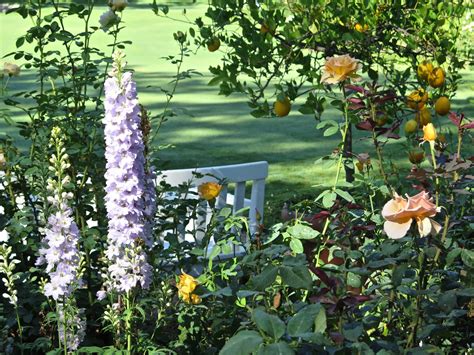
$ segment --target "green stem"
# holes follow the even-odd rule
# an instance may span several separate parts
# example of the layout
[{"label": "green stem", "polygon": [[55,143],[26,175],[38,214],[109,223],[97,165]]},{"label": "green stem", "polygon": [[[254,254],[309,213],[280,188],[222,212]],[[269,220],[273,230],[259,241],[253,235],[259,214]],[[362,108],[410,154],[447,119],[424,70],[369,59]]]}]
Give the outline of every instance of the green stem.
[{"label": "green stem", "polygon": [[[345,101],[343,110],[345,122],[344,124],[344,128],[342,132],[342,147],[346,146],[345,145],[348,130],[350,125],[349,121],[348,110],[348,105],[346,99]],[[337,186],[342,168],[343,162],[344,149],[339,150],[339,157],[336,169],[336,174],[334,182],[332,187],[332,191],[336,191],[335,190]],[[322,237],[326,234],[330,221],[329,216],[326,220],[322,233]],[[347,98],[343,87],[344,99]]]},{"label": "green stem", "polygon": [[130,322],[131,314],[130,295],[130,291],[127,291],[126,298],[126,303],[127,315],[125,319],[126,324],[127,344],[127,353],[131,355],[131,326]]},{"label": "green stem", "polygon": [[16,322],[17,320],[18,331],[20,339],[20,345],[21,349],[20,350],[22,355],[24,353],[23,346],[23,328],[22,328],[20,319],[18,311],[18,306],[15,306]]},{"label": "green stem", "polygon": [[[437,166],[436,161],[434,147],[434,142],[430,141],[429,144],[430,144],[430,148],[432,160],[432,162],[435,175],[436,173]],[[439,203],[439,178],[437,175],[435,179],[436,199],[436,207],[438,207]]]}]

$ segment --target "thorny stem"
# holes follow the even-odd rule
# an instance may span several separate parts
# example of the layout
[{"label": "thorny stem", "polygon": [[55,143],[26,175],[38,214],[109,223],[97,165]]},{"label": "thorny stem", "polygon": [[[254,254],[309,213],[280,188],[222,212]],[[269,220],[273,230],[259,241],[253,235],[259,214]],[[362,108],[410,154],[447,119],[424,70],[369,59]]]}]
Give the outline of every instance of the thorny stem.
[{"label": "thorny stem", "polygon": [[418,293],[416,299],[416,310],[414,318],[411,327],[412,327],[411,332],[407,340],[406,349],[408,349],[414,346],[416,341],[418,328],[420,324],[421,315],[422,311],[421,307],[422,297],[421,292],[426,288],[425,281],[426,262],[426,258],[423,250],[420,250],[420,255],[419,253],[418,259],[420,266],[418,281]]},{"label": "thorny stem", "polygon": [[180,44],[180,58],[178,62],[176,73],[176,77],[172,90],[168,93],[167,98],[164,109],[157,126],[154,132],[153,136],[149,142],[149,146],[152,146],[156,138],[157,137],[161,127],[165,121],[166,115],[166,111],[167,111],[171,101],[172,100],[174,96],[179,82],[180,82],[180,78],[181,68],[183,63],[184,57],[184,49],[182,44]]}]

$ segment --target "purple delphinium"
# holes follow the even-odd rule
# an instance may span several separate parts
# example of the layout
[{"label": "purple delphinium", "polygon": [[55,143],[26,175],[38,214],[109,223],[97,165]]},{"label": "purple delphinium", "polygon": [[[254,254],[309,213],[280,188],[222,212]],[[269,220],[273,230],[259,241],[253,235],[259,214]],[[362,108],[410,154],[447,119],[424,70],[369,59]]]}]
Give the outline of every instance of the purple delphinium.
[{"label": "purple delphinium", "polygon": [[120,52],[114,55],[114,69],[111,76],[105,81],[105,116],[103,121],[105,125],[105,139],[106,147],[105,156],[107,161],[105,177],[106,181],[106,194],[105,201],[108,219],[108,246],[106,253],[109,263],[108,273],[111,279],[105,286],[120,292],[128,292],[138,284],[143,288],[148,288],[151,277],[151,268],[146,259],[146,255],[142,246],[147,240],[145,229],[144,195],[147,189],[143,136],[140,127],[140,109],[137,98],[136,86],[130,72],[122,72],[123,64],[123,56]]},{"label": "purple delphinium", "polygon": [[65,170],[69,168],[68,157],[64,149],[59,128],[53,128],[52,135],[52,144],[55,148],[56,152],[52,156],[50,161],[52,165],[50,170],[54,171],[55,177],[48,180],[48,190],[51,194],[48,198],[50,212],[44,231],[43,245],[39,250],[40,255],[36,263],[38,265],[46,264],[46,272],[50,275],[50,280],[44,285],[44,292],[46,296],[51,297],[56,301],[63,300],[71,295],[75,287],[80,286],[81,281],[78,277],[78,272],[80,260],[79,245],[79,230],[75,222],[72,217],[73,213],[69,205],[69,201],[73,197],[71,193],[64,191],[63,186],[71,181]]}]

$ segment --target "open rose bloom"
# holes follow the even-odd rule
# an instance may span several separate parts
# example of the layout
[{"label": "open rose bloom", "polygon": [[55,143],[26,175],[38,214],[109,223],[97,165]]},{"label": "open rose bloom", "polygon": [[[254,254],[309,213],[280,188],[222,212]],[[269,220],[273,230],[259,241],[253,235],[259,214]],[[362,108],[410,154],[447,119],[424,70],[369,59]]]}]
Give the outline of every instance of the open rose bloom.
[{"label": "open rose bloom", "polygon": [[324,71],[321,77],[321,82],[328,84],[336,84],[345,80],[350,77],[355,79],[360,77],[356,73],[360,66],[358,60],[353,58],[346,54],[347,55],[336,56],[327,58],[325,64]]},{"label": "open rose bloom", "polygon": [[406,195],[407,199],[395,194],[394,198],[386,203],[382,211],[382,216],[385,218],[384,229],[389,238],[394,239],[399,239],[405,236],[409,229],[413,221],[416,221],[420,235],[423,237],[436,234],[440,231],[441,227],[439,224],[430,218],[435,216],[440,210],[431,200],[427,192],[422,192],[412,197]]}]

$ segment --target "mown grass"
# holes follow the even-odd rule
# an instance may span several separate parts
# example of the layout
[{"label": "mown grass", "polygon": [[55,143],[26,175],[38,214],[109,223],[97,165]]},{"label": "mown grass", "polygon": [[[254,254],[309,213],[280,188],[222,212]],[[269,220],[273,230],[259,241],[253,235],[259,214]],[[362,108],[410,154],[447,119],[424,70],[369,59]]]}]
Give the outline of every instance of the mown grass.
[{"label": "mown grass", "polygon": [[[277,213],[284,200],[316,195],[319,188],[315,185],[326,184],[333,180],[334,170],[314,163],[318,158],[331,152],[338,144],[338,136],[325,137],[315,128],[316,122],[313,117],[301,115],[297,110],[300,102],[296,102],[290,115],[285,118],[255,118],[251,116],[245,97],[237,95],[229,97],[218,96],[218,88],[207,85],[211,77],[208,70],[209,65],[218,64],[223,52],[210,53],[204,50],[185,58],[183,69],[194,69],[203,74],[181,82],[173,101],[173,109],[190,113],[171,118],[163,127],[157,144],[174,144],[174,148],[163,151],[161,158],[169,162],[168,168],[177,168],[231,164],[262,160],[267,160],[270,164],[267,192],[267,204],[272,207],[272,213]],[[121,35],[121,40],[130,40],[134,43],[126,49],[129,67],[135,70],[141,102],[152,112],[159,112],[163,107],[165,99],[160,87],[168,88],[177,69],[162,57],[178,54],[178,47],[171,35],[178,30],[185,31],[190,27],[186,23],[155,16],[147,5],[141,2],[128,8],[124,13],[125,29]],[[32,23],[27,20],[23,20],[17,15],[0,14],[0,40],[2,56],[15,50],[15,41]],[[473,90],[474,76],[470,70],[463,73],[465,82],[461,87],[453,101],[453,109],[466,111],[472,117]],[[390,142],[386,147],[386,156],[408,168],[403,137],[400,141]],[[25,69],[21,76],[12,80],[9,89],[11,93],[33,86],[35,74]],[[372,150],[369,142],[361,139],[362,135],[355,131],[354,148],[356,153]],[[187,17],[192,19],[204,15],[205,5],[187,6]],[[106,44],[110,40],[105,33],[98,33],[94,43],[103,50],[110,51]],[[18,137],[16,128],[0,122],[1,133]],[[172,6],[170,17],[182,19],[183,6]],[[323,119],[337,119],[339,112],[329,108],[324,114]],[[18,121],[27,119],[21,112],[12,111],[12,117]],[[95,24],[105,7],[98,7],[95,12]],[[76,23],[71,22],[72,30],[79,30]]]}]

